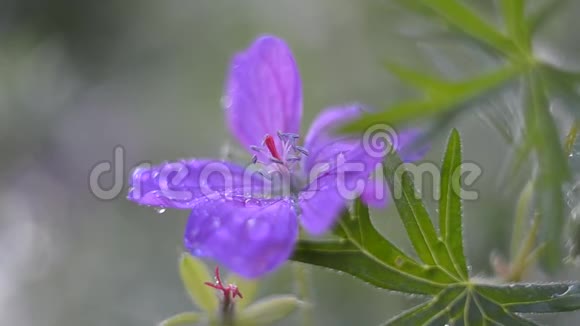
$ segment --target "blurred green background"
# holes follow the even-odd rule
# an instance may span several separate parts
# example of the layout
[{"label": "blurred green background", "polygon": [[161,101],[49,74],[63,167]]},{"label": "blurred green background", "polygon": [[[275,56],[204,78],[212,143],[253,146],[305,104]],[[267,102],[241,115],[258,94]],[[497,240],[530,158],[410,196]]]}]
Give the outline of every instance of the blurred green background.
[{"label": "blurred green background", "polygon": [[[395,5],[392,1],[307,0],[252,1],[199,0],[79,1],[1,0],[0,13],[0,325],[74,326],[79,325],[153,325],[172,314],[192,309],[178,276],[177,265],[187,211],[168,211],[162,214],[126,201],[124,190],[114,200],[102,201],[91,194],[88,183],[90,169],[99,162],[112,159],[115,145],[125,148],[124,181],[134,165],[142,161],[157,162],[185,157],[220,157],[224,144],[233,143],[224,125],[220,103],[226,66],[231,55],[249,44],[258,34],[269,33],[285,38],[293,50],[302,74],[305,106],[303,132],[319,111],[328,106],[357,101],[378,109],[415,94],[387,73],[380,62],[387,59],[453,78],[468,76],[491,63],[483,54],[455,40],[436,38],[437,27]],[[485,171],[474,187],[480,192],[479,200],[465,203],[466,249],[474,273],[492,276],[488,255],[494,250],[507,254],[515,197],[529,170],[516,177],[505,170],[513,148],[485,122],[490,119],[505,121],[516,138],[522,118],[510,114],[510,96],[479,104],[494,107],[492,117],[469,113],[454,121],[464,137],[465,159],[479,164]],[[349,276],[313,268],[313,311],[317,325],[377,325],[421,299],[380,291]],[[573,1],[542,29],[534,45],[537,53],[557,64],[580,69],[579,3]],[[373,214],[374,222],[392,241],[409,248],[393,208]],[[291,268],[286,268],[262,281],[261,295],[292,292]],[[529,280],[579,279],[579,270],[569,267],[552,277],[531,270]],[[538,319],[552,325],[578,325],[580,312]],[[486,18],[497,23],[494,1],[467,1]],[[433,148],[426,159],[439,162],[446,132],[433,139]],[[103,186],[110,186],[114,179],[109,175],[103,177]],[[285,325],[295,325],[297,319],[288,319]]]}]

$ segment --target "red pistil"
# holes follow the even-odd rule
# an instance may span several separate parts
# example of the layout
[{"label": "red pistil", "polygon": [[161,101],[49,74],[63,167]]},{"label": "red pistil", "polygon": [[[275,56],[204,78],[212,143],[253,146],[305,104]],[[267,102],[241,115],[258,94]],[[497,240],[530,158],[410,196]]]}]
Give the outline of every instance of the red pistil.
[{"label": "red pistil", "polygon": [[224,286],[221,279],[219,270],[219,266],[216,266],[215,273],[216,283],[206,282],[204,284],[218,290],[222,291],[225,300],[233,299],[237,297],[238,295],[240,298],[244,298],[243,297],[236,285],[230,284],[226,287],[224,287]]},{"label": "red pistil", "polygon": [[282,161],[282,159],[280,155],[277,150],[274,139],[271,135],[266,135],[264,142],[266,146],[270,152],[273,158],[278,159],[276,160]]}]

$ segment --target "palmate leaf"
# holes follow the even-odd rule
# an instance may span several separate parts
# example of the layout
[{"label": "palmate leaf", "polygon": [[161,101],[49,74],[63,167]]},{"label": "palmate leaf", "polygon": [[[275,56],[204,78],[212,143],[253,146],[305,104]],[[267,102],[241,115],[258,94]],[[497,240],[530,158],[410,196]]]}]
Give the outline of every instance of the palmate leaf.
[{"label": "palmate leaf", "polygon": [[360,200],[356,201],[350,211],[342,217],[335,230],[336,240],[322,241],[300,241],[292,259],[298,261],[341,271],[381,288],[404,293],[430,295],[429,300],[387,321],[385,325],[537,325],[520,314],[529,313],[554,313],[580,309],[580,283],[528,284],[495,284],[490,280],[469,277],[466,259],[463,250],[461,194],[458,188],[461,181],[461,140],[458,132],[454,129],[449,138],[441,170],[441,199],[439,203],[439,215],[440,233],[436,231],[431,218],[421,200],[417,198],[414,182],[420,176],[411,164],[403,164],[397,155],[392,153],[387,156],[384,166],[384,172],[401,219],[417,256],[411,257],[381,235],[373,226],[368,209]]},{"label": "palmate leaf", "polygon": [[294,253],[293,260],[343,271],[374,285],[383,288],[404,293],[423,294],[435,294],[439,292],[448,284],[454,282],[453,278],[436,266],[428,266],[419,263],[404,253],[393,244],[381,236],[371,223],[367,206],[356,200],[352,212],[344,215],[337,226],[335,232],[341,239],[321,242],[315,241],[300,241]]},{"label": "palmate leaf", "polygon": [[561,244],[564,215],[563,186],[569,179],[559,133],[549,106],[556,100],[563,100],[566,109],[580,120],[580,73],[557,68],[536,56],[531,46],[534,33],[568,0],[547,0],[544,6],[535,6],[530,1],[518,0],[499,0],[501,14],[506,28],[496,27],[482,18],[460,0],[398,0],[400,4],[436,22],[442,23],[454,33],[460,33],[465,39],[457,39],[463,45],[475,42],[488,49],[492,49],[498,54],[503,66],[491,72],[482,72],[479,76],[463,81],[451,82],[410,69],[391,64],[386,65],[394,75],[425,94],[423,98],[396,103],[382,112],[366,114],[344,126],[341,130],[348,133],[362,133],[375,124],[389,124],[395,127],[421,120],[431,119],[439,123],[469,108],[481,107],[481,103],[496,95],[508,85],[515,85],[524,92],[512,95],[518,98],[518,108],[526,120],[521,133],[523,137],[513,144],[516,153],[513,166],[516,170],[529,157],[535,157],[535,174],[536,208],[540,216],[540,239],[546,246],[541,255],[542,268],[553,273],[562,263]]}]

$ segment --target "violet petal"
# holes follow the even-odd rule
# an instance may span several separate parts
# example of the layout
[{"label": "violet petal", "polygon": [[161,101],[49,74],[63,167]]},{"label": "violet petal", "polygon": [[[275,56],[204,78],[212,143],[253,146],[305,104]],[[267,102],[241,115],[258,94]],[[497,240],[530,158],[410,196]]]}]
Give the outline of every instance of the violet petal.
[{"label": "violet petal", "polygon": [[298,69],[290,49],[283,40],[273,36],[266,35],[258,38],[245,50],[236,54],[230,64],[223,101],[227,121],[231,131],[248,150],[253,145],[259,145],[267,134],[274,136],[280,131],[286,133],[299,133],[300,123],[302,112],[302,87]]},{"label": "violet petal", "polygon": [[407,128],[409,129],[404,129],[398,133],[398,142],[397,151],[401,157],[403,162],[412,162],[417,161],[423,159],[431,147],[431,143],[417,144],[424,133],[421,129],[415,128]]},{"label": "violet petal", "polygon": [[217,196],[227,196],[261,194],[268,186],[268,182],[259,174],[251,170],[229,162],[203,159],[198,160],[192,159],[165,163],[151,167],[137,167],[132,174],[128,199],[139,204],[163,208],[169,208],[188,209],[193,207],[201,201],[211,199]]},{"label": "violet petal", "polygon": [[304,228],[310,233],[317,235],[328,231],[339,217],[341,212],[349,202],[361,196],[370,177],[380,161],[373,157],[367,155],[361,145],[343,153],[339,153],[333,159],[337,164],[328,164],[328,170],[321,170],[318,176],[300,193],[301,221]]},{"label": "violet petal", "polygon": [[261,276],[274,270],[287,260],[291,254],[298,235],[298,229],[297,218],[291,203],[285,200],[268,200],[250,199],[243,197],[208,201],[193,208],[185,230],[184,241],[185,248],[193,255],[215,259],[218,263],[243,276],[252,278]]},{"label": "violet petal", "polygon": [[360,146],[360,141],[355,137],[347,135],[339,135],[335,133],[335,129],[341,125],[339,124],[345,123],[359,116],[363,110],[357,105],[351,105],[340,107],[334,107],[326,109],[317,116],[313,122],[305,138],[305,148],[309,151],[309,155],[306,159],[304,167],[307,173],[311,170],[316,163],[326,162],[334,160],[337,154],[351,150],[354,146]]}]

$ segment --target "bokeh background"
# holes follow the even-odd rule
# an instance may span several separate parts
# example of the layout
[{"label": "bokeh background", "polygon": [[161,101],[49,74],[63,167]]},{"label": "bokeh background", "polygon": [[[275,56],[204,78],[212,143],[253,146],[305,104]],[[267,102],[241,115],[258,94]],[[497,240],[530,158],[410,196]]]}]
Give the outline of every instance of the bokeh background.
[{"label": "bokeh background", "polygon": [[[185,157],[220,157],[225,144],[236,145],[225,128],[220,102],[227,63],[233,53],[249,44],[258,34],[269,33],[285,38],[293,50],[303,76],[305,106],[304,131],[319,111],[328,106],[357,101],[378,109],[416,94],[388,74],[381,64],[386,59],[454,78],[469,76],[490,64],[489,58],[460,42],[437,37],[437,27],[387,1],[316,0],[240,1],[212,0],[121,1],[57,0],[1,0],[0,5],[0,325],[42,326],[111,325],[153,325],[172,314],[193,309],[179,281],[177,265],[187,212],[169,210],[163,214],[125,201],[125,189],[112,200],[99,200],[89,191],[89,171],[99,162],[112,160],[115,145],[124,147],[122,180],[126,180],[132,167],[143,161],[157,162]],[[466,248],[473,272],[492,276],[489,258],[491,251],[507,254],[513,216],[513,204],[520,186],[531,175],[525,168],[519,177],[506,172],[506,163],[514,150],[486,121],[490,119],[505,123],[512,136],[517,138],[521,119],[509,113],[514,104],[509,95],[481,104],[494,114],[483,117],[473,111],[454,120],[464,137],[465,158],[480,165],[485,173],[474,186],[480,193],[479,200],[466,203]],[[375,289],[349,276],[314,268],[312,274],[315,325],[376,325],[421,300]],[[535,45],[537,53],[560,65],[579,66],[580,42],[578,15],[580,6],[572,2],[541,30]],[[372,214],[375,223],[391,240],[409,249],[393,208]],[[261,281],[260,295],[292,292],[292,271],[289,266]],[[528,280],[579,279],[579,270],[571,266],[551,277],[532,270]],[[495,13],[495,1],[467,1],[486,18],[499,24],[500,18]],[[537,319],[551,325],[578,325],[580,312]],[[445,130],[432,139],[433,147],[426,160],[439,161],[446,136]],[[107,174],[102,179],[103,186],[109,187],[115,178]],[[295,325],[296,319],[288,319],[284,325]]]}]

